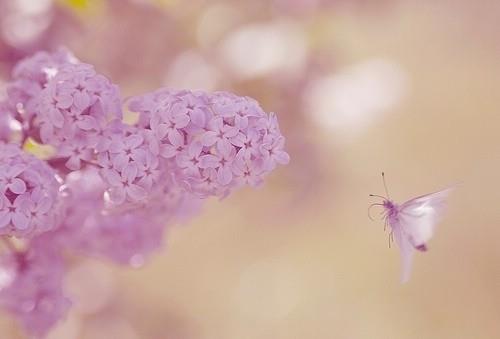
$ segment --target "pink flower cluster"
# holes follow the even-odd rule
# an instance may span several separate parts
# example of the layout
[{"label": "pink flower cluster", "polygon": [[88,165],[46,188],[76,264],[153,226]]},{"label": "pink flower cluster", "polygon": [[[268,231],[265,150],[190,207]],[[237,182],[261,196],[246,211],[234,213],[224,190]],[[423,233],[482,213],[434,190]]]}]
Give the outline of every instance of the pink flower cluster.
[{"label": "pink flower cluster", "polygon": [[60,184],[56,179],[56,172],[43,161],[25,153],[16,144],[0,144],[0,235],[13,235],[19,237],[29,237],[50,230],[56,226],[59,189]]},{"label": "pink flower cluster", "polygon": [[[242,185],[256,186],[279,164],[286,164],[289,160],[275,114],[266,114],[255,100],[225,92],[210,93],[199,91],[162,89],[128,99],[127,121],[136,116],[136,123],[125,123],[119,89],[90,65],[80,62],[67,51],[61,50],[52,54],[41,52],[19,63],[15,68],[0,107],[0,236],[6,245],[6,253],[0,257],[0,268],[7,279],[0,282],[0,304],[22,323],[26,330],[35,336],[42,336],[68,311],[69,302],[62,292],[65,263],[61,253],[72,251],[82,255],[109,259],[117,263],[137,267],[142,265],[150,254],[162,246],[166,226],[197,213],[203,199],[213,196],[224,197]],[[27,144],[40,143],[52,151],[42,159],[28,153]],[[10,242],[10,236],[23,243],[20,250]]]},{"label": "pink flower cluster", "polygon": [[0,305],[11,314],[35,337],[42,337],[65,315],[71,304],[70,300],[63,293],[64,262],[60,254],[53,249],[49,248],[43,243],[45,236],[43,235],[38,239],[32,241],[26,252],[7,253],[0,260],[0,271],[3,279],[0,284]]},{"label": "pink flower cluster", "polygon": [[76,62],[76,59],[67,51],[62,49],[52,54],[44,52],[40,52],[29,58],[20,61],[15,67],[12,73],[12,80],[8,85],[6,90],[7,94],[7,98],[0,106],[4,106],[3,114],[9,114],[23,124],[23,128],[30,134],[29,130],[36,107],[36,101],[34,100],[43,89],[51,78],[56,74],[62,65]]},{"label": "pink flower cluster", "polygon": [[213,196],[225,196],[234,188],[247,184],[255,186],[261,183],[265,175],[275,168],[277,164],[286,164],[289,160],[288,154],[284,151],[284,138],[281,134],[274,114],[268,115],[263,111],[255,100],[225,92],[212,93],[161,89],[153,93],[131,98],[129,107],[131,111],[139,113],[139,126],[143,129],[144,139],[151,155],[161,163],[187,191],[202,197]]}]

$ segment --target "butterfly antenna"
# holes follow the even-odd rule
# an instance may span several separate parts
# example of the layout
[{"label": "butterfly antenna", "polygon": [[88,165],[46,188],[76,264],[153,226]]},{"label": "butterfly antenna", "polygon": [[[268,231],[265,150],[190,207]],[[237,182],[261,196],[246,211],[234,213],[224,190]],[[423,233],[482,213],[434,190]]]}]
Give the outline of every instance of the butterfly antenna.
[{"label": "butterfly antenna", "polygon": [[377,197],[381,198],[385,200],[388,198],[385,197],[380,195],[370,194],[368,195],[371,197]]},{"label": "butterfly antenna", "polygon": [[370,213],[372,207],[373,208],[375,206],[383,206],[383,204],[377,203],[372,203],[368,208],[368,216],[371,221],[375,221],[374,220]]},{"label": "butterfly antenna", "polygon": [[382,176],[384,187],[386,193],[388,198],[390,199],[390,195],[389,195],[386,183],[385,177],[385,173],[383,172],[382,171]]}]

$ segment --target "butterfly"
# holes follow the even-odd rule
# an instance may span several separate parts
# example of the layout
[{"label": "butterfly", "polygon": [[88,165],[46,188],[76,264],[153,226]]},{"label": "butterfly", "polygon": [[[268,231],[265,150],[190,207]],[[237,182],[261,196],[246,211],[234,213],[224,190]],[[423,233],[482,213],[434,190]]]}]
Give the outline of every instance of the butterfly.
[{"label": "butterfly", "polygon": [[369,206],[368,213],[371,220],[370,209],[375,206],[381,206],[383,209],[382,213],[385,224],[384,231],[388,225],[390,229],[389,240],[389,246],[394,239],[399,248],[402,262],[401,283],[408,282],[410,276],[413,256],[415,250],[423,252],[427,251],[427,243],[433,235],[435,226],[439,221],[445,207],[446,200],[453,187],[450,187],[436,192],[424,195],[408,200],[402,204],[398,204],[391,200],[388,192],[384,173],[382,173],[382,177],[385,190],[387,197],[379,195],[370,194],[370,197],[374,197],[383,199],[382,203],[373,203]]}]

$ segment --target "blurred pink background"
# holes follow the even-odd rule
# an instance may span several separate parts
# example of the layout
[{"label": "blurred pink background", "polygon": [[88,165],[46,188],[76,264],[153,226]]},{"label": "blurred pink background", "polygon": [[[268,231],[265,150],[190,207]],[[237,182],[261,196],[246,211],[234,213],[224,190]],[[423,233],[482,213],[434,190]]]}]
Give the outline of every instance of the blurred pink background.
[{"label": "blurred pink background", "polygon": [[[244,189],[222,201],[211,200],[198,216],[184,225],[173,226],[168,233],[167,247],[139,271],[77,257],[65,285],[76,303],[66,320],[51,333],[49,339],[196,339],[241,339],[344,338],[349,339],[500,338],[500,98],[500,1],[295,0],[251,1],[109,0],[0,0],[0,88],[7,79],[14,62],[38,50],[65,46],[121,86],[126,96],[150,91],[161,86],[211,90],[228,90],[257,99],[266,111],[276,111],[293,161],[275,172],[260,190]],[[388,234],[383,232],[383,222],[372,222],[367,218],[368,193],[383,193],[380,171],[386,171],[391,196],[398,202],[461,182],[449,202],[449,209],[426,253],[416,255],[412,278],[408,284],[399,284],[399,255],[396,248],[388,248]],[[24,337],[7,316],[0,317],[0,338],[16,339]]]}]

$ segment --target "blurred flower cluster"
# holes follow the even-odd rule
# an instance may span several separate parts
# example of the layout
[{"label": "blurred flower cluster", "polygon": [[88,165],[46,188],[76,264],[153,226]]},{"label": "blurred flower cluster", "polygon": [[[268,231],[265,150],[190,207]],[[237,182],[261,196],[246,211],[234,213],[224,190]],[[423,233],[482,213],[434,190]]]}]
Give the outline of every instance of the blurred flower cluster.
[{"label": "blurred flower cluster", "polygon": [[243,185],[257,186],[279,164],[287,164],[289,160],[275,114],[266,114],[255,100],[225,92],[214,92],[162,89],[123,101],[118,87],[88,64],[79,61],[68,51],[62,49],[54,53],[39,52],[17,64],[0,105],[0,234],[7,250],[1,258],[0,304],[21,322],[27,331],[36,336],[43,336],[68,310],[70,302],[63,292],[63,279],[66,269],[63,253],[71,252],[110,259],[117,263],[137,267],[142,265],[149,254],[161,246],[165,228],[177,219],[195,213],[203,199],[213,196],[224,197]]}]

